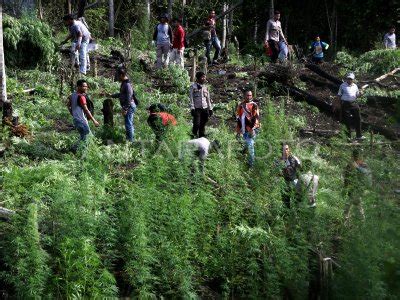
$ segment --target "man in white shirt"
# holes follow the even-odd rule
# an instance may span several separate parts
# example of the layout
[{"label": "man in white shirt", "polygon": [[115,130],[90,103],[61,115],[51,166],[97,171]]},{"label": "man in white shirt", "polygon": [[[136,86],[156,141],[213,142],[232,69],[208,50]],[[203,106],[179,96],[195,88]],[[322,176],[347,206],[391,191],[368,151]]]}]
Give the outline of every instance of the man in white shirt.
[{"label": "man in white shirt", "polygon": [[389,32],[384,35],[384,43],[385,49],[396,49],[396,41],[395,28],[396,27],[392,26],[389,28]]},{"label": "man in white shirt", "polygon": [[220,151],[219,150],[221,146],[220,142],[217,140],[212,141],[214,142],[210,142],[207,138],[203,137],[195,139],[193,139],[187,142],[185,151],[191,152],[192,156],[193,154],[200,159],[200,168],[203,173],[204,170],[204,164],[206,159],[210,152]]},{"label": "man in white shirt", "polygon": [[276,62],[280,51],[279,42],[282,41],[287,45],[287,42],[283,34],[283,33],[280,20],[280,12],[275,10],[274,14],[274,18],[269,20],[267,23],[267,27],[265,39],[265,44],[266,44],[271,48],[272,52],[271,58],[272,62]]},{"label": "man in white shirt", "polygon": [[354,120],[354,124],[356,131],[356,140],[362,140],[366,138],[362,136],[361,129],[361,123],[360,108],[356,102],[356,98],[360,96],[360,92],[357,86],[354,82],[355,77],[354,73],[348,73],[346,77],[346,82],[341,84],[338,93],[338,97],[341,103],[341,112],[345,122],[347,129],[347,134],[350,139],[351,137],[351,126]]}]

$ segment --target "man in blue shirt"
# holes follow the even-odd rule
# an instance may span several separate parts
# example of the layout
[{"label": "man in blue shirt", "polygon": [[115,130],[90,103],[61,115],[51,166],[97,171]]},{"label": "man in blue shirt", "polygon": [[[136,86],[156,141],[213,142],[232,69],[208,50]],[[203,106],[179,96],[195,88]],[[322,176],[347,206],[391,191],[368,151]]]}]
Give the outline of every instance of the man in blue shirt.
[{"label": "man in blue shirt", "polygon": [[315,39],[312,43],[311,42],[310,49],[312,53],[312,61],[317,64],[319,64],[323,62],[324,55],[324,51],[326,51],[329,47],[330,46],[326,43],[321,41],[319,35],[316,35]]}]

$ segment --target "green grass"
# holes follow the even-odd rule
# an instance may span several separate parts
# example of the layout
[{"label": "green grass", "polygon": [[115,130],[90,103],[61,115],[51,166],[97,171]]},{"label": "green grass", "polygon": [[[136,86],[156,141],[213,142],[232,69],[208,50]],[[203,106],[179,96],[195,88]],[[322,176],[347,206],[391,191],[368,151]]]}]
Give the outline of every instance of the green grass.
[{"label": "green grass", "polygon": [[[103,128],[93,129],[94,136],[86,148],[76,154],[68,151],[79,135],[75,131],[59,132],[54,128],[55,120],[68,124],[72,121],[59,94],[58,85],[54,74],[36,71],[18,72],[18,78],[9,78],[11,92],[20,90],[22,86],[36,86],[41,91],[33,99],[18,93],[13,100],[22,122],[28,125],[33,136],[25,139],[11,138],[4,127],[0,136],[8,148],[0,163],[0,204],[17,212],[11,223],[0,222],[0,234],[8,234],[0,242],[0,281],[6,283],[10,294],[24,298],[102,298],[123,296],[142,297],[192,298],[214,295],[242,298],[280,298],[288,292],[295,298],[307,298],[309,279],[313,274],[308,264],[318,264],[317,256],[310,254],[310,248],[333,258],[341,267],[334,267],[335,276],[329,279],[325,293],[330,291],[335,298],[393,298],[398,294],[396,266],[400,259],[398,251],[398,202],[392,192],[400,169],[392,163],[396,155],[383,145],[364,152],[374,174],[374,187],[364,201],[367,218],[365,223],[353,216],[349,228],[344,225],[343,209],[347,199],[342,195],[342,172],[352,150],[340,139],[332,140],[331,146],[304,143],[296,138],[295,129],[306,121],[301,116],[289,123],[283,111],[273,106],[262,106],[262,130],[256,142],[256,167],[249,171],[233,133],[226,125],[208,129],[212,137],[221,140],[223,147],[221,153],[210,154],[204,176],[199,172],[192,174],[190,158],[179,158],[180,146],[189,139],[190,121],[187,99],[187,75],[173,69],[164,71],[164,76],[175,76],[176,93],[166,94],[150,90],[144,74],[136,73],[142,80],[134,83],[141,104],[135,117],[136,138],[141,144],[134,146],[125,144],[123,125],[120,115],[116,114],[116,129],[106,134]],[[284,183],[273,161],[280,155],[280,144],[282,140],[290,141],[295,154],[303,160],[312,159],[314,172],[320,176],[317,208],[311,211],[304,202],[287,211],[281,200]],[[158,149],[149,141],[155,138],[146,123],[147,115],[145,108],[153,102],[166,102],[177,117],[178,126],[171,131],[165,143]],[[95,104],[95,117],[101,121],[101,98],[96,95],[102,90],[109,92],[117,90],[119,85],[103,78],[91,79],[89,83]],[[217,114],[224,119],[231,116],[231,107],[222,107]],[[114,138],[117,143],[107,146],[101,138]],[[63,99],[69,93],[65,87]]]}]

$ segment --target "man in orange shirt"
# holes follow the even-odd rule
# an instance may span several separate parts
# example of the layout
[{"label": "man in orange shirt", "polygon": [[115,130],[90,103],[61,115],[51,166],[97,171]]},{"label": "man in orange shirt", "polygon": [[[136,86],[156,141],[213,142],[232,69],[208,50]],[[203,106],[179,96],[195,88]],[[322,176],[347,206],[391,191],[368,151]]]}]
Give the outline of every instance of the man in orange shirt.
[{"label": "man in orange shirt", "polygon": [[253,100],[252,90],[246,90],[244,93],[244,100],[238,105],[237,110],[237,127],[236,129],[237,133],[242,135],[246,145],[243,150],[249,152],[249,156],[248,163],[251,168],[254,164],[255,154],[254,147],[256,135],[258,134],[260,126],[259,115],[259,109],[257,104]]}]

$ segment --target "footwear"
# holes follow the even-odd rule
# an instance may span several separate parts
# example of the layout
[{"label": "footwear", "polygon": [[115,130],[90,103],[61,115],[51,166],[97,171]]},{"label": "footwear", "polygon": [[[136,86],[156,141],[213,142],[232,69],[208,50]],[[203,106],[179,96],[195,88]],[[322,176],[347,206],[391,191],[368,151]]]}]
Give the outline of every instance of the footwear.
[{"label": "footwear", "polygon": [[356,140],[362,141],[360,140],[364,140],[367,138],[364,136],[359,136],[361,137],[356,137]]},{"label": "footwear", "polygon": [[312,208],[316,207],[316,203],[313,203],[308,206],[311,208]]}]

